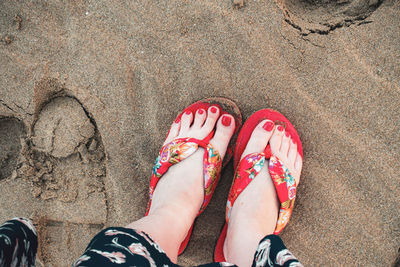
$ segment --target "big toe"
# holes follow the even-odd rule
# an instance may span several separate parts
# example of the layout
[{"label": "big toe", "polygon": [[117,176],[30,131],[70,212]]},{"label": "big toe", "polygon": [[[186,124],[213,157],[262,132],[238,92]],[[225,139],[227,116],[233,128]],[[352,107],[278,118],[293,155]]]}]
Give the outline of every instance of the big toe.
[{"label": "big toe", "polygon": [[173,122],[173,123],[163,144],[164,145],[170,142],[175,139],[178,135],[180,130],[181,125],[181,121],[179,117]]},{"label": "big toe", "polygon": [[210,142],[214,148],[215,147],[220,154],[222,159],[224,157],[230,140],[234,132],[235,128],[235,120],[232,115],[228,114],[224,114],[224,115],[220,117],[217,123],[215,133],[213,137],[210,141]]},{"label": "big toe", "polygon": [[274,127],[274,123],[272,121],[268,120],[264,120],[258,124],[253,131],[244,151],[242,154],[241,158],[242,158],[247,155],[253,153],[259,153],[264,151],[272,135]]}]

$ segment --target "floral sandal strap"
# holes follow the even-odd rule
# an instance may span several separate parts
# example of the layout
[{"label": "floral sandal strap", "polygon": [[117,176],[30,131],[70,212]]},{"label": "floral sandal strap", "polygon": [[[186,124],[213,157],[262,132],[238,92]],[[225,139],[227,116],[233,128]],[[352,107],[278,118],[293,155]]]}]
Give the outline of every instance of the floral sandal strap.
[{"label": "floral sandal strap", "polygon": [[265,158],[264,153],[252,153],[248,155],[241,159],[236,170],[233,183],[229,193],[226,209],[226,222],[228,222],[230,217],[232,208],[237,198],[240,194],[247,186],[257,175],[263,167],[265,162]]},{"label": "floral sandal strap", "polygon": [[275,187],[280,203],[280,209],[276,227],[274,233],[275,235],[279,234],[288,222],[293,210],[296,193],[296,183],[294,178],[290,173],[290,172],[277,157],[268,155],[269,153],[253,153],[246,156],[239,162],[228,198],[226,210],[226,222],[228,222],[234,202],[240,194],[261,170],[264,165],[266,157],[269,158],[269,171]]},{"label": "floral sandal strap", "polygon": [[204,154],[203,163],[204,191],[204,200],[199,212],[199,214],[203,211],[210,201],[218,181],[221,172],[222,160],[219,153],[209,142],[210,137],[200,140],[193,138],[178,138],[164,145],[160,151],[159,155],[156,159],[151,178],[149,192],[150,199],[147,208],[146,215],[148,215],[150,208],[154,191],[160,179],[172,165],[176,164],[189,157],[200,147],[204,148],[206,150]]},{"label": "floral sandal strap", "polygon": [[269,161],[269,172],[275,186],[276,190],[280,203],[280,210],[277,222],[277,225],[274,234],[279,234],[288,223],[292,213],[294,206],[295,199],[296,195],[296,183],[295,179],[288,169],[277,157],[272,155]]}]

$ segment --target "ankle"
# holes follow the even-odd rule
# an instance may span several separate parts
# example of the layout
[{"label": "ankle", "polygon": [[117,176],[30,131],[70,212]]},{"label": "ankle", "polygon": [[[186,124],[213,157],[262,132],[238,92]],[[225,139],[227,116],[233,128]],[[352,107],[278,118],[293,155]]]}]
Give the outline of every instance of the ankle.
[{"label": "ankle", "polygon": [[179,205],[175,203],[169,203],[161,205],[155,205],[151,207],[150,211],[148,216],[152,216],[150,217],[162,221],[166,225],[170,232],[176,233],[178,237],[182,236],[185,237],[193,222],[196,217],[197,213],[191,208]]},{"label": "ankle", "polygon": [[160,245],[172,262],[176,263],[178,254],[179,248],[186,236],[193,222],[195,215],[189,215],[183,211],[179,212],[171,208],[167,208],[159,207],[161,208],[152,209],[149,215],[129,224],[127,227],[135,230],[142,231],[149,235],[152,239]]}]

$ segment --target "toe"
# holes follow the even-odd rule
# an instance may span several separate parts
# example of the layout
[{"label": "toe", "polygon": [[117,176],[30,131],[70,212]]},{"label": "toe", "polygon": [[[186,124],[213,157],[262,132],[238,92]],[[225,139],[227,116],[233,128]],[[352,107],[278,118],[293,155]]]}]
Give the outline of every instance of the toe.
[{"label": "toe", "polygon": [[242,154],[242,158],[247,155],[252,153],[259,152],[263,152],[265,149],[272,135],[274,127],[274,123],[272,121],[268,120],[264,120],[255,127],[257,128],[254,129],[250,138],[243,153]]},{"label": "toe", "polygon": [[284,130],[283,126],[279,125],[277,126],[276,126],[272,135],[270,141],[271,150],[272,154],[276,155],[280,154],[280,150],[283,136],[284,132]]},{"label": "toe", "polygon": [[295,162],[295,171],[299,173],[301,172],[302,166],[302,156],[301,158],[300,154],[297,154]]},{"label": "toe", "polygon": [[302,158],[300,154],[298,153],[297,152],[296,157],[294,164],[294,172],[293,170],[295,181],[296,179],[296,184],[298,185],[300,181],[300,176],[302,168]]},{"label": "toe", "polygon": [[177,118],[171,126],[171,127],[168,134],[167,138],[165,140],[163,145],[164,145],[170,142],[178,136],[180,128],[181,122],[180,123],[180,118]]},{"label": "toe", "polygon": [[290,142],[288,156],[288,160],[292,166],[294,166],[297,154],[298,154],[297,149],[297,145],[298,144],[294,143],[293,138]]},{"label": "toe", "polygon": [[203,126],[203,130],[209,132],[214,128],[220,113],[219,108],[215,106],[210,106],[207,112],[207,118]]},{"label": "toe", "polygon": [[226,114],[225,114],[218,120],[217,124],[216,129],[214,136],[210,141],[211,144],[217,149],[221,156],[221,158],[223,158],[230,140],[234,132],[235,128],[235,121],[232,115]]},{"label": "toe", "polygon": [[289,135],[287,134],[282,126],[277,126],[275,129],[270,141],[271,149],[272,154],[278,157],[289,170],[293,175],[296,180],[297,185],[299,183],[302,164],[302,160],[300,155],[297,150],[297,144],[294,143]]},{"label": "toe", "polygon": [[181,121],[181,125],[179,135],[185,135],[188,131],[191,125],[193,119],[193,115],[191,111],[187,110],[183,115],[182,113]]},{"label": "toe", "polygon": [[286,131],[285,130],[282,139],[282,141],[280,149],[280,153],[285,157],[289,156],[288,155],[290,143],[290,136],[289,132]]},{"label": "toe", "polygon": [[193,127],[198,129],[202,127],[206,118],[206,113],[204,109],[198,109],[195,114],[194,122],[193,123]]}]

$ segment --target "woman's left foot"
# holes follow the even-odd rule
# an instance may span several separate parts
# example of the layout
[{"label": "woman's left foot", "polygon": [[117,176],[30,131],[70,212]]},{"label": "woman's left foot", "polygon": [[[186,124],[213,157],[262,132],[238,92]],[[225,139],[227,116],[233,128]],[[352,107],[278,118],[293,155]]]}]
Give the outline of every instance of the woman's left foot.
[{"label": "woman's left foot", "polygon": [[[185,238],[197,215],[204,200],[203,158],[205,150],[200,147],[192,155],[178,163],[170,167],[158,182],[153,194],[150,210],[147,216],[129,225],[128,227],[141,230],[149,234],[153,239],[159,243],[173,262],[176,262],[179,247]],[[189,137],[201,140],[205,138],[214,130],[214,135],[209,142],[218,152],[222,160],[226,152],[230,140],[235,130],[235,120],[233,116],[228,114],[220,115],[220,109],[215,106],[210,106],[208,110],[198,109],[194,114],[189,111],[183,114],[180,120],[178,119],[173,123],[166,139],[164,145],[178,138],[184,138]]]}]

